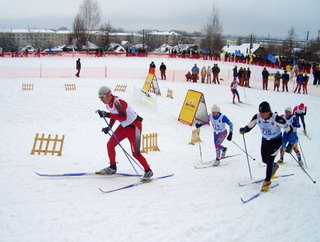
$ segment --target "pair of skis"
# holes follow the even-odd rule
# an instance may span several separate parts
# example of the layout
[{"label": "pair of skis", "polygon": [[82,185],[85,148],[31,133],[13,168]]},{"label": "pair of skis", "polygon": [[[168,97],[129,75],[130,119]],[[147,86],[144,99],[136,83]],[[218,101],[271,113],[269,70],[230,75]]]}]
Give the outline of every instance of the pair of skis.
[{"label": "pair of skis", "polygon": [[[247,203],[257,198],[263,194],[267,193],[263,191],[259,191],[261,192],[255,193],[255,194],[251,196],[246,199],[241,198],[241,200],[243,203]],[[264,180],[265,179],[260,179],[255,181],[247,183],[243,183],[243,184],[239,183],[237,184],[241,187],[247,186],[249,185],[262,183]],[[272,179],[275,179],[289,177],[294,175],[293,172],[292,174],[278,175],[273,177]],[[269,187],[269,190],[273,189],[279,186],[279,184],[274,184]]]},{"label": "pair of skis", "polygon": [[[112,177],[116,176],[131,177],[140,177],[140,176],[136,174],[122,173],[116,173],[112,175],[100,174],[87,172],[79,173],[72,173],[54,174],[50,174],[38,173],[36,172],[37,175],[43,177],[57,178],[60,177],[74,177],[89,176]],[[147,181],[143,181],[141,180],[137,182],[118,188],[109,190],[105,190],[100,188],[98,189],[103,193],[110,193],[130,188],[144,184],[152,181],[157,180],[168,178],[173,176],[175,174],[168,174],[170,175],[166,175],[152,178],[151,179]]]},{"label": "pair of skis", "polygon": [[[216,165],[216,161],[208,161],[210,162],[206,162],[201,164],[196,164],[194,165],[195,169],[204,169],[212,167],[225,166],[229,164],[227,163]],[[230,158],[241,155],[242,154],[236,154],[232,155],[228,155],[220,159],[220,161],[225,159]]]}]

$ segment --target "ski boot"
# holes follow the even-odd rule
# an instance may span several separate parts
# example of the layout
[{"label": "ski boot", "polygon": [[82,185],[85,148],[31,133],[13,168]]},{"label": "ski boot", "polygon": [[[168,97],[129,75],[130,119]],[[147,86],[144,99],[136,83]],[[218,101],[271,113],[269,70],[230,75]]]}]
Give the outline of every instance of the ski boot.
[{"label": "ski boot", "polygon": [[224,150],[222,152],[221,159],[225,158],[226,153],[228,148],[226,147],[224,147]]},{"label": "ski boot", "polygon": [[283,162],[283,158],[280,158],[277,162],[277,163],[282,164]]},{"label": "ski boot", "polygon": [[218,158],[217,157],[213,165],[214,166],[219,166],[220,164],[220,159]]},{"label": "ski boot", "polygon": [[147,182],[151,181],[151,177],[153,176],[153,173],[151,169],[150,169],[146,171],[145,172],[145,173],[142,178],[141,181],[143,182]]},{"label": "ski boot", "polygon": [[107,175],[112,175],[116,173],[117,169],[117,168],[114,164],[112,167],[112,165],[110,166],[105,168],[100,170],[100,171],[95,172],[96,174]]},{"label": "ski boot", "polygon": [[298,160],[298,164],[302,167],[303,166],[303,162],[299,156]]},{"label": "ski boot", "polygon": [[261,191],[264,192],[268,191],[271,184],[271,181],[264,181],[261,188]]}]

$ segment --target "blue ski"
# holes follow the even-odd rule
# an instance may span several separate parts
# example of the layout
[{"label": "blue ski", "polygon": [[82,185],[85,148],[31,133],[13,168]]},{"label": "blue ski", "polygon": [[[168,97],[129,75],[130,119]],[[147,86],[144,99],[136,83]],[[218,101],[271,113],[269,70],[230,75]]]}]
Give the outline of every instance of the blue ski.
[{"label": "blue ski", "polygon": [[116,173],[112,175],[108,175],[92,173],[85,172],[81,173],[73,173],[55,174],[44,174],[36,172],[37,175],[43,177],[71,177],[88,176],[119,176],[136,177],[139,175],[135,174],[121,173]]},{"label": "blue ski", "polygon": [[[267,192],[261,191],[257,193],[249,198],[245,200],[242,198],[241,197],[241,201],[244,203],[247,203],[254,199],[255,199],[261,195]],[[274,188],[280,185],[278,184],[273,184],[275,185],[271,185],[269,188],[269,190]]]},{"label": "blue ski", "polygon": [[127,185],[116,189],[108,190],[104,190],[100,188],[98,189],[103,193],[110,193],[122,190],[133,187],[147,183],[151,182],[151,181],[167,178],[171,177],[175,174],[172,174],[168,175],[152,178],[149,181],[145,182],[141,181]]},{"label": "blue ski", "polygon": [[[259,179],[261,180],[252,181],[254,182],[244,183],[245,184],[238,183],[238,185],[242,187],[245,186],[253,184],[257,184],[261,183],[266,179]],[[293,174],[278,175],[275,176],[271,179],[276,179],[286,177],[292,176],[295,174],[291,173]]]}]

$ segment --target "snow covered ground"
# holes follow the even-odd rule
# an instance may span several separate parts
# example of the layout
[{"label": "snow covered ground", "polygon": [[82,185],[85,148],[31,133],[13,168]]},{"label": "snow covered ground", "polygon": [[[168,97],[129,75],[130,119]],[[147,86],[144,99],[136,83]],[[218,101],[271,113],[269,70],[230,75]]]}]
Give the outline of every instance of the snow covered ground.
[{"label": "snow covered ground", "polygon": [[[48,58],[13,59],[9,58],[0,59],[1,74],[0,81],[0,108],[1,112],[0,127],[1,138],[0,149],[0,241],[6,242],[21,241],[143,241],[253,241],[302,241],[315,242],[320,240],[320,233],[317,224],[320,212],[319,202],[320,194],[319,184],[314,184],[287,153],[285,159],[288,163],[279,167],[278,174],[296,174],[291,177],[274,180],[279,186],[248,204],[243,204],[239,199],[248,197],[259,191],[261,185],[239,187],[238,183],[250,182],[247,160],[245,154],[221,161],[221,167],[196,170],[193,165],[200,163],[199,145],[189,145],[193,128],[177,121],[185,95],[189,89],[203,92],[208,109],[214,104],[218,104],[234,125],[234,141],[243,147],[243,138],[238,132],[239,128],[247,124],[257,111],[259,103],[265,100],[271,104],[272,110],[282,114],[287,106],[293,107],[303,101],[309,109],[306,118],[307,129],[312,139],[307,139],[299,129],[300,142],[308,166],[307,171],[315,181],[319,181],[320,176],[317,150],[320,144],[318,124],[320,117],[319,89],[309,85],[311,96],[261,90],[261,67],[250,66],[253,72],[252,86],[256,88],[247,89],[239,88],[240,97],[247,104],[237,105],[232,104],[227,74],[233,67],[233,63],[217,62],[223,71],[225,81],[220,85],[196,84],[177,80],[158,81],[163,96],[158,96],[158,111],[154,113],[152,105],[133,99],[133,84],[142,88],[145,78],[74,78],[75,58]],[[138,181],[133,177],[103,177],[45,178],[37,176],[35,172],[47,173],[92,172],[108,166],[105,145],[109,137],[100,132],[105,123],[94,111],[105,108],[97,96],[100,85],[107,85],[114,89],[117,84],[125,84],[129,86],[125,93],[115,92],[129,102],[143,119],[143,134],[158,132],[159,152],[151,152],[145,155],[156,176],[174,173],[173,177],[110,194],[102,194],[97,188],[108,189],[117,188]],[[153,59],[158,67],[163,60],[168,68],[186,72],[197,62],[199,66],[212,65],[211,61],[150,58],[82,58],[84,73],[87,66],[94,67],[108,66],[119,67],[119,77],[127,68],[144,69],[146,77],[149,64]],[[30,155],[36,133],[66,135],[62,157],[48,155]],[[18,74],[24,67],[37,67],[39,63],[56,68],[71,66],[69,78],[4,78],[13,70]],[[257,160],[250,160],[253,179],[264,178],[265,170],[261,163],[260,152],[261,133],[257,127],[245,136],[249,153]],[[201,128],[203,161],[213,160],[215,153],[210,125]],[[118,172],[134,173],[122,151],[117,148]],[[242,153],[239,148],[226,140],[229,154]],[[34,83],[34,91],[21,91],[22,83]],[[78,91],[65,91],[65,83],[75,83]],[[173,89],[173,99],[166,98],[167,89]],[[123,146],[129,151],[128,141],[123,141]]]}]

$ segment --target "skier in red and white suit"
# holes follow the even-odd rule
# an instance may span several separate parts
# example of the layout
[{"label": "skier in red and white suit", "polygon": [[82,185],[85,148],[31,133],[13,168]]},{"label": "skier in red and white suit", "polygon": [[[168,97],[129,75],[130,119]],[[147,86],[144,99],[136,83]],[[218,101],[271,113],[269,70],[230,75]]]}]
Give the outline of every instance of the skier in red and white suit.
[{"label": "skier in red and white suit", "polygon": [[293,110],[292,114],[296,115],[297,119],[299,120],[300,117],[303,126],[304,134],[307,135],[306,126],[305,122],[304,117],[307,113],[307,107],[303,104],[305,103],[301,103],[301,104],[296,106]]},{"label": "skier in red and white suit", "polygon": [[110,118],[110,123],[108,127],[102,129],[102,133],[103,132],[107,134],[111,129],[116,121],[120,121],[120,124],[111,136],[107,144],[107,148],[108,154],[110,161],[110,166],[101,170],[96,173],[103,174],[115,174],[117,170],[116,163],[116,155],[115,148],[120,142],[126,138],[129,140],[132,152],[133,157],[138,160],[145,170],[145,174],[142,178],[143,181],[147,181],[152,177],[153,173],[148,164],[145,158],[140,151],[141,138],[142,126],[142,118],[136,114],[132,107],[128,103],[122,99],[116,96],[114,96],[109,88],[103,85],[99,90],[98,94],[100,99],[106,106],[109,112],[98,110],[99,117]]}]

